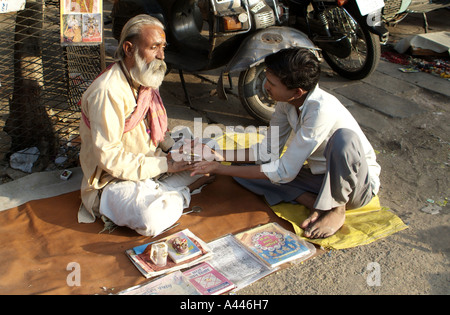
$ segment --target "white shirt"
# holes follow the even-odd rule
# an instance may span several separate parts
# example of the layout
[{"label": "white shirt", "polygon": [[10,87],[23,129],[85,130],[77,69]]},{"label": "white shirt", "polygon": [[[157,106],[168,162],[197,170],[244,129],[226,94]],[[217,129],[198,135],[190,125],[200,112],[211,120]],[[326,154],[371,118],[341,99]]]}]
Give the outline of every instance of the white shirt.
[{"label": "white shirt", "polygon": [[[359,137],[361,141],[369,169],[369,177],[374,194],[378,193],[380,185],[379,175],[381,168],[377,162],[375,153],[371,145],[353,116],[340,102],[337,98],[321,89],[317,86],[309,94],[301,107],[299,116],[296,107],[288,103],[280,102],[276,105],[274,114],[271,119],[268,135],[262,142],[254,147],[255,161],[271,161],[261,165],[261,169],[270,180],[275,183],[288,183],[295,178],[306,161],[313,174],[324,174],[326,170],[326,162],[324,151],[328,141],[337,129],[344,128],[354,131]],[[277,157],[285,145],[290,135],[294,131],[294,137],[281,158],[271,159],[268,141],[271,137],[276,137],[277,126],[279,133],[279,149]]]}]

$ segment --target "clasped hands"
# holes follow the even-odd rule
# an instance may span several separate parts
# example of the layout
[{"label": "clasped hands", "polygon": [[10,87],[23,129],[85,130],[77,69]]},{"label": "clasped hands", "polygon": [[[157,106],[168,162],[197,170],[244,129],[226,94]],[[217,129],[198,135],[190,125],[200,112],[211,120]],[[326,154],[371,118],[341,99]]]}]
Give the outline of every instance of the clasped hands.
[{"label": "clasped hands", "polygon": [[219,162],[225,160],[220,152],[213,149],[207,145],[202,143],[196,138],[194,141],[185,139],[183,144],[177,149],[172,149],[167,157],[168,161],[168,172],[172,173],[184,171],[192,171],[190,176],[199,175],[204,175],[209,176],[209,174],[214,173],[215,169],[221,164]]}]

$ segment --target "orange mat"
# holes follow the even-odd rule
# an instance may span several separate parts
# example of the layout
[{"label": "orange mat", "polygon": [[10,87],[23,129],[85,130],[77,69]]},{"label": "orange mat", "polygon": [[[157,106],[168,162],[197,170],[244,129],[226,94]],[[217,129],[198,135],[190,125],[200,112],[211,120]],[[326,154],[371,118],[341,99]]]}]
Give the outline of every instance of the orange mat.
[{"label": "orange mat", "polygon": [[[236,233],[258,225],[270,222],[277,222],[290,231],[294,231],[291,224],[275,215],[262,198],[244,189],[230,178],[218,176],[213,183],[205,187],[201,193],[192,197],[191,206],[202,206],[203,212],[182,216],[179,221],[180,225],[155,239],[142,236],[127,228],[118,228],[112,233],[99,233],[103,228],[103,223],[99,220],[92,224],[78,224],[77,214],[80,203],[80,196],[78,191],[47,199],[31,201],[21,206],[0,212],[0,294],[97,294],[116,293],[127,288],[147,281],[124,254],[126,249],[149,242],[187,228],[206,242],[230,233]],[[66,279],[73,280],[73,271],[71,263],[79,264],[80,286],[69,286]]]}]

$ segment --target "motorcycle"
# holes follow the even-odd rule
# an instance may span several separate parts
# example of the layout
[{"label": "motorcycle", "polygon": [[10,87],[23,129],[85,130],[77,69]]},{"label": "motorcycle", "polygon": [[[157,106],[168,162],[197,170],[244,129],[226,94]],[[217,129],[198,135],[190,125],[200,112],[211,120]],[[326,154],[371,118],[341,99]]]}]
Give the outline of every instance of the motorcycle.
[{"label": "motorcycle", "polygon": [[229,86],[232,90],[232,85],[230,73],[236,71],[240,72],[238,87],[240,100],[242,104],[252,116],[266,123],[270,120],[274,104],[270,99],[264,88],[265,78],[263,61],[266,56],[282,49],[294,46],[307,48],[317,54],[318,49],[306,34],[296,29],[285,26],[288,16],[287,8],[277,0],[116,0],[111,13],[113,36],[118,40],[124,25],[131,17],[143,13],[156,17],[165,25],[168,46],[165,52],[165,59],[168,66],[174,69],[178,69],[187,100],[189,101],[188,93],[184,82],[183,71],[193,73],[222,68],[222,72],[218,84],[218,96],[227,99],[226,89],[224,85],[223,78],[228,76]]},{"label": "motorcycle", "polygon": [[384,4],[383,0],[327,0],[323,1],[315,0],[284,0],[285,4],[289,7],[290,13],[289,26],[305,31],[316,45],[321,48],[323,57],[332,69],[343,77],[352,80],[362,79],[370,75],[376,68],[380,60],[381,50],[380,44],[388,41],[388,31],[385,27],[381,17]]},{"label": "motorcycle", "polygon": [[[380,59],[381,49],[380,44],[387,43],[389,33],[384,24],[394,24],[399,22],[409,13],[424,13],[440,8],[450,6],[450,0],[324,0],[284,0],[285,5],[289,7],[289,25],[305,32],[316,45],[322,49],[322,55],[332,69],[345,78],[353,80],[363,79],[371,74],[377,67]],[[424,27],[427,32],[427,20],[424,14]]]}]

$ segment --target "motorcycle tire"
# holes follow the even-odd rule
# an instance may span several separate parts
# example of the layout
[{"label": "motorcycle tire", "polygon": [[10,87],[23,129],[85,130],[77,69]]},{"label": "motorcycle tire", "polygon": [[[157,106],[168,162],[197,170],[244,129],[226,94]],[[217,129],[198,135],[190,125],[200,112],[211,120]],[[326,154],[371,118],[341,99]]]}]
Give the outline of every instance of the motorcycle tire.
[{"label": "motorcycle tire", "polygon": [[371,32],[356,21],[356,23],[353,35],[349,33],[343,32],[342,33],[352,39],[352,44],[351,42],[352,49],[350,57],[355,54],[359,55],[356,45],[359,41],[363,41],[366,50],[365,59],[363,63],[354,68],[346,66],[344,63],[346,58],[340,58],[332,54],[332,52],[322,51],[322,54],[325,60],[331,68],[341,76],[350,80],[360,80],[370,75],[377,67],[379,63],[381,55],[381,49],[379,37]]},{"label": "motorcycle tire", "polygon": [[264,87],[266,80],[265,71],[266,65],[263,63],[245,70],[240,73],[238,87],[240,102],[250,115],[259,121],[267,125],[271,118],[274,111],[276,102],[271,100]]}]

